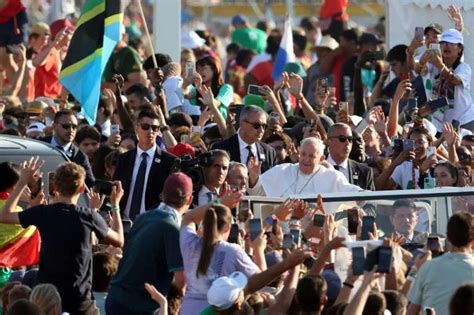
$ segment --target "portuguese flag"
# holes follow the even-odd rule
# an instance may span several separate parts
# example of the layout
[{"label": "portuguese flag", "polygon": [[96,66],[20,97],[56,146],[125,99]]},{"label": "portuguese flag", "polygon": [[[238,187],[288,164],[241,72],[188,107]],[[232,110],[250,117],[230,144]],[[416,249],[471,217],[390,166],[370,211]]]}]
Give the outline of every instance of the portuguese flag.
[{"label": "portuguese flag", "polygon": [[[41,244],[39,231],[33,226],[23,229],[20,225],[4,224],[0,224],[0,267],[18,268],[24,266],[29,266],[39,264],[40,244]],[[0,209],[2,208],[6,199],[3,195],[0,198]],[[16,211],[21,211],[21,207],[17,207]]]},{"label": "portuguese flag", "polygon": [[116,45],[120,40],[121,32],[121,26],[123,18],[123,11],[129,1],[123,0],[86,0],[83,5],[81,15],[78,22],[60,73],[60,82],[75,98],[81,104],[82,112],[89,124],[95,124],[100,93],[101,78],[108,60],[113,52]]}]

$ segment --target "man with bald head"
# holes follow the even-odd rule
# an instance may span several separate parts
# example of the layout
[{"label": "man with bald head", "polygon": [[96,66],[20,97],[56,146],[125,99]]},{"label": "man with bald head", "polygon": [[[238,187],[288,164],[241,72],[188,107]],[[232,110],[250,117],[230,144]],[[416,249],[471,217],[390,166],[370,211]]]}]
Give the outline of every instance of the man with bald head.
[{"label": "man with bald head", "polygon": [[350,184],[341,172],[325,167],[319,163],[325,159],[323,155],[325,146],[320,138],[310,137],[305,139],[301,142],[299,162],[294,164],[290,163],[281,164],[274,167],[261,175],[257,163],[249,163],[249,186],[248,191],[250,195],[263,195],[271,197],[306,196],[315,196],[322,193],[343,192],[354,192],[363,190],[360,187]]},{"label": "man with bald head", "polygon": [[329,153],[327,159],[328,162],[337,170],[342,173],[349,182],[360,187],[365,190],[375,190],[373,178],[373,173],[371,168],[363,164],[350,159],[349,156],[352,149],[353,139],[351,127],[343,123],[336,123],[330,127],[328,134],[328,141],[327,139]]}]

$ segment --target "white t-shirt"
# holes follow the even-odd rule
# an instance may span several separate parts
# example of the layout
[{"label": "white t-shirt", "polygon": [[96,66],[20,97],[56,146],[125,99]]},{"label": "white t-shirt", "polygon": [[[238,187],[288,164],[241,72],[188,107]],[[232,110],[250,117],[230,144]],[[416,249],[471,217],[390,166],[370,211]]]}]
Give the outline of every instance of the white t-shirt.
[{"label": "white t-shirt", "polygon": [[[472,106],[472,98],[470,93],[471,85],[471,73],[472,75],[471,67],[466,63],[461,62],[456,68],[453,73],[462,80],[462,84],[454,87],[454,93],[447,96],[450,104],[454,107],[449,109],[444,112],[438,111],[433,114],[432,121],[438,131],[442,132],[443,122],[450,122],[453,120],[458,120],[462,125],[474,120],[474,109]],[[428,64],[428,71],[433,85],[433,93],[437,93],[439,88],[439,79],[435,78],[439,71],[439,70],[430,64]],[[442,91],[443,94],[446,91]],[[454,98],[450,97],[454,96]]]},{"label": "white t-shirt", "polygon": [[163,83],[163,88],[165,92],[168,110],[171,110],[179,106],[183,106],[184,96],[181,88],[182,84],[182,78],[178,76],[171,76],[166,79]]},{"label": "white t-shirt", "polygon": [[[401,164],[395,168],[394,172],[392,174],[391,179],[403,189],[408,189],[409,184],[412,182],[412,172],[413,162],[411,161],[406,161]],[[415,171],[415,176],[417,183],[416,182],[416,187],[418,187],[419,174],[419,170],[417,167]],[[412,186],[409,188],[413,188],[413,185],[409,185]]]}]

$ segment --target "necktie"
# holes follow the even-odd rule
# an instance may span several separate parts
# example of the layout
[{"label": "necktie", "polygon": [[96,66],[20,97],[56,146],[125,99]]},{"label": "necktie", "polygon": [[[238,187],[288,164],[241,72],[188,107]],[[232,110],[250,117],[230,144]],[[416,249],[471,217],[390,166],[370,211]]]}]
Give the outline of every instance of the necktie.
[{"label": "necktie", "polygon": [[133,193],[130,209],[130,219],[133,221],[140,212],[143,194],[144,188],[145,179],[147,163],[147,159],[148,155],[144,151],[141,155],[142,158],[136,178]]},{"label": "necktie", "polygon": [[251,147],[250,145],[246,147],[249,152],[247,159],[246,164],[248,164],[251,158],[254,157],[255,157],[255,156],[252,151]]},{"label": "necktie", "polygon": [[334,167],[333,165],[334,169],[340,171],[341,169],[342,168],[338,165],[334,165]]},{"label": "necktie", "polygon": [[209,204],[212,200],[213,198],[213,193],[209,191],[206,193],[208,200]]}]

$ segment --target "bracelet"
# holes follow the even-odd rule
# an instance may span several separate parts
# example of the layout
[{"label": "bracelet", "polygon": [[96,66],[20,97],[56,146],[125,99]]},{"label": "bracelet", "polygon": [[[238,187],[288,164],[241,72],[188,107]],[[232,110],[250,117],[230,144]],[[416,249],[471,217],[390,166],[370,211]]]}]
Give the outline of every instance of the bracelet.
[{"label": "bracelet", "polygon": [[120,211],[120,207],[118,205],[114,205],[110,207],[112,213],[113,212],[118,212]]},{"label": "bracelet", "polygon": [[347,282],[343,282],[343,285],[351,289],[355,288],[354,287],[353,284]]}]

